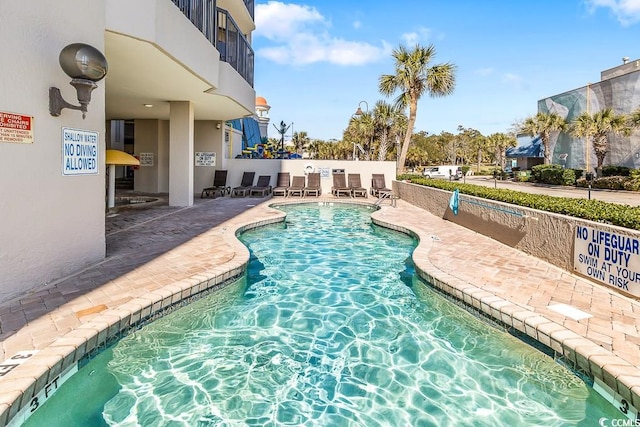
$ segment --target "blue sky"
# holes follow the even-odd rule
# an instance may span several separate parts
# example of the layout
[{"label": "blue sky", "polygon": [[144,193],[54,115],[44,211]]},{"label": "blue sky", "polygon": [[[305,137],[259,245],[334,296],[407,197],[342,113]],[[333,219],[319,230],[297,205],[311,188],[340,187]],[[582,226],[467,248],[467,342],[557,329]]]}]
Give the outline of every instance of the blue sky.
[{"label": "blue sky", "polygon": [[[599,81],[601,71],[620,65],[625,55],[632,60],[640,59],[640,0],[432,0],[360,1],[326,0],[274,1],[256,0],[256,30],[253,34],[253,47],[255,51],[255,88],[257,96],[265,97],[270,106],[271,123],[293,123],[292,131],[306,131],[314,139],[339,139],[358,106],[372,108],[376,101],[386,99],[378,91],[379,75],[393,73],[392,49],[402,44],[408,47],[433,43],[437,52],[433,63],[451,62],[458,67],[455,93],[442,99],[425,96],[419,101],[415,130],[438,134],[443,131],[457,133],[458,124],[488,134],[508,131],[513,123],[537,113],[537,100]],[[274,126],[270,126],[269,137],[277,136]]]}]

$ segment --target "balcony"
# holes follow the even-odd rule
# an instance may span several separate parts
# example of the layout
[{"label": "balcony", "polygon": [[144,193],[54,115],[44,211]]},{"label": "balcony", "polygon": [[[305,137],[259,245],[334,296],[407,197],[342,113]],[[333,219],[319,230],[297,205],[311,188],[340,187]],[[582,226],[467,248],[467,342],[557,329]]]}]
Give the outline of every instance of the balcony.
[{"label": "balcony", "polygon": [[[171,0],[193,24],[216,48],[220,53],[220,60],[229,63],[244,79],[252,88],[254,83],[254,53],[250,44],[228,11],[217,7],[216,0]],[[248,12],[252,20],[254,15],[254,0],[243,0]]]},{"label": "balcony", "polygon": [[[105,50],[109,63],[109,71],[105,88],[105,107],[107,119],[143,119],[168,120],[170,116],[170,100],[192,101],[196,120],[227,120],[251,114],[255,106],[255,91],[253,87],[253,52],[243,34],[251,34],[255,26],[242,0],[192,1],[188,16],[171,0],[107,0],[105,29]],[[218,7],[212,14],[212,4],[229,6],[234,20],[218,18],[219,14],[226,17],[224,10]],[[218,19],[229,28],[218,25]]]}]

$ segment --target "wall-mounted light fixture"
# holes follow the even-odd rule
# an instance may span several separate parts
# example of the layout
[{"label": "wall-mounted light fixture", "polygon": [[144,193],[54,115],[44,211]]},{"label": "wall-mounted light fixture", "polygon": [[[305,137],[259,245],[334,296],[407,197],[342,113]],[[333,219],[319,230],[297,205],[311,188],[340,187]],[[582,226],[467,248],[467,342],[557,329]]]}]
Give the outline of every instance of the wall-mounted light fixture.
[{"label": "wall-mounted light fixture", "polygon": [[221,129],[221,123],[217,123],[216,125],[216,129]]},{"label": "wall-mounted light fixture", "polygon": [[79,106],[68,103],[63,99],[59,89],[55,87],[49,87],[49,111],[52,116],[59,116],[62,109],[66,108],[80,110],[84,119],[87,111],[87,107],[91,100],[91,93],[97,86],[96,82],[105,77],[108,67],[107,61],[103,54],[95,48],[89,45],[81,43],[72,43],[61,50],[59,57],[59,62],[62,69],[68,76],[72,78],[70,84],[76,88]]}]

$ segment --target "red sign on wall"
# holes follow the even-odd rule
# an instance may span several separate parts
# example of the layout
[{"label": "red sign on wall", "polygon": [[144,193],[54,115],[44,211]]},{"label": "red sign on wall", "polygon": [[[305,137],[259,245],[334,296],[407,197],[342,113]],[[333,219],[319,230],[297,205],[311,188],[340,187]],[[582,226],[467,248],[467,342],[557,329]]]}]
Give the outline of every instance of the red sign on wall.
[{"label": "red sign on wall", "polygon": [[0,142],[25,143],[33,143],[33,117],[14,113],[0,111]]}]

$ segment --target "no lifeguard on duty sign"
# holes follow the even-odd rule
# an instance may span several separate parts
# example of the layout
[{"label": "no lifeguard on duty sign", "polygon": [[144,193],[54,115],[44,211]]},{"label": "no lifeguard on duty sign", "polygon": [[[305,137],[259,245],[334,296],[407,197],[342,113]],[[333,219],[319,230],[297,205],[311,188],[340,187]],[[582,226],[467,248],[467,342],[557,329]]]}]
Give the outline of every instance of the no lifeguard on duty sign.
[{"label": "no lifeguard on duty sign", "polygon": [[99,132],[89,131],[63,127],[62,130],[62,171],[64,176],[77,175],[93,175],[98,174]]}]

